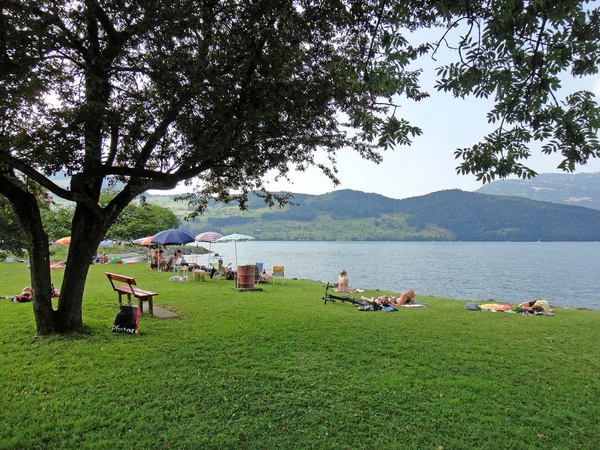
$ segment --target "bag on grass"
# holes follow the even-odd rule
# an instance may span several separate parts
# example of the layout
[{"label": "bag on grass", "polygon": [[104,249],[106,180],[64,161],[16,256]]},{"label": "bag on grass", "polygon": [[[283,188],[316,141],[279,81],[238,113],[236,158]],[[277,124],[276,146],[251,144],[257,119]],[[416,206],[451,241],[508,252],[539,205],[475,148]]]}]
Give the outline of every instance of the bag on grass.
[{"label": "bag on grass", "polygon": [[467,304],[466,302],[464,309],[467,310],[471,310],[478,311],[482,309],[479,305],[473,302],[468,302]]},{"label": "bag on grass", "polygon": [[112,327],[112,332],[119,332],[133,334],[137,334],[138,332],[139,319],[141,314],[139,308],[134,306],[121,306],[114,323]]}]

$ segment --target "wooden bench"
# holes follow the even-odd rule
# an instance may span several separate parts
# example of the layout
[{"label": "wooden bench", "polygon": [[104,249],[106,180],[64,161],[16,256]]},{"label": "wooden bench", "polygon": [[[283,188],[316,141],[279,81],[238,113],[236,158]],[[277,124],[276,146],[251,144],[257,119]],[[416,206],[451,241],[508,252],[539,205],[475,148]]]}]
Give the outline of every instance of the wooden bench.
[{"label": "wooden bench", "polygon": [[[134,278],[112,273],[106,272],[106,274],[113,288],[119,295],[119,304],[122,305],[122,296],[127,294],[128,304],[131,305],[131,297],[132,295],[139,299],[139,303],[140,313],[143,313],[143,301],[148,301],[149,313],[153,316],[153,296],[159,295],[156,293],[135,287],[136,283]],[[126,284],[121,285],[119,284],[115,285],[114,281]]]}]

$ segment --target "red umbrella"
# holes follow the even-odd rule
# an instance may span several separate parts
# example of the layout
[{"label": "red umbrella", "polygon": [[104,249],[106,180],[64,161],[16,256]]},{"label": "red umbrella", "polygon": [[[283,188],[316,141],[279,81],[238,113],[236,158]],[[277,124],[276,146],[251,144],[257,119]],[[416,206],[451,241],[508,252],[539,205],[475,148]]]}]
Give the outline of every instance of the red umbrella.
[{"label": "red umbrella", "polygon": [[143,239],[139,242],[140,245],[145,246],[149,246],[153,245],[152,242],[152,236],[150,236]]},{"label": "red umbrella", "polygon": [[201,242],[213,243],[218,239],[222,237],[223,237],[223,235],[217,232],[209,231],[210,232],[205,232],[198,234],[195,238],[196,241]]},{"label": "red umbrella", "polygon": [[211,231],[207,232],[204,232],[199,234],[194,238],[198,242],[205,242],[209,243],[209,254],[207,262],[208,265],[210,265],[210,255],[212,243],[213,243],[218,239],[222,237],[223,235],[217,232]]},{"label": "red umbrella", "polygon": [[55,244],[60,245],[69,245],[71,242],[71,237],[65,237],[60,239],[59,238],[56,242],[55,240]]}]

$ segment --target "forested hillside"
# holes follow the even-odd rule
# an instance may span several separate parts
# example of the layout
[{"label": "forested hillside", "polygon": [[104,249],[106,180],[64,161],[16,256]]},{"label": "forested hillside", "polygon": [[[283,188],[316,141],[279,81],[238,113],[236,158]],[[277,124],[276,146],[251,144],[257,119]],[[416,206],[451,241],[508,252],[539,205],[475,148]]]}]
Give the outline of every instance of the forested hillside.
[{"label": "forested hillside", "polygon": [[[477,241],[600,241],[600,211],[582,207],[561,205],[515,197],[497,196],[455,190],[441,191],[423,196],[400,200],[392,199],[381,195],[349,190],[343,190],[321,195],[295,194],[297,205],[279,209],[269,209],[256,197],[251,199],[249,211],[239,211],[236,205],[215,204],[210,206],[204,215],[181,226],[195,233],[210,230],[218,231],[224,234],[235,232],[247,234],[262,240],[450,240]],[[181,216],[186,212],[185,204],[173,202],[171,197],[149,196],[148,201],[162,206],[173,205],[175,213]]]}]

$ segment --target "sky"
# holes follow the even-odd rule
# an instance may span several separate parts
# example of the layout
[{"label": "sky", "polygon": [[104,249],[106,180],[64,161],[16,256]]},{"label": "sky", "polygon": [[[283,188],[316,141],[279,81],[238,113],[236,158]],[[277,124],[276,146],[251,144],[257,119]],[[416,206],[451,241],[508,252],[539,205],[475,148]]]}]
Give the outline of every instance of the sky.
[{"label": "sky", "polygon": [[[440,45],[434,59],[429,56],[418,59],[410,69],[422,69],[421,85],[424,90],[430,93],[430,97],[419,102],[405,101],[395,114],[422,129],[422,135],[413,139],[412,146],[402,146],[383,154],[383,162],[379,165],[362,159],[355,152],[348,150],[338,154],[337,163],[340,185],[336,186],[317,169],[294,173],[290,176],[291,182],[269,183],[268,187],[274,190],[283,190],[295,193],[320,194],[342,189],[351,189],[378,194],[397,199],[407,198],[447,189],[477,190],[483,184],[473,175],[460,175],[455,172],[459,162],[453,158],[456,149],[468,147],[482,140],[484,136],[494,129],[487,121],[487,115],[494,102],[473,97],[458,99],[449,94],[435,90],[436,68],[458,59],[456,52]],[[543,155],[539,149],[541,144],[537,143],[530,148],[532,156],[522,163],[539,173],[566,173],[556,168],[562,160],[561,155]],[[562,79],[562,89],[559,93],[559,100],[576,90],[590,90],[600,99],[600,76],[574,79],[567,73]],[[420,30],[407,36],[413,45],[425,41],[430,42],[439,40],[440,30]],[[576,172],[600,172],[600,159],[592,159],[587,165],[577,167]],[[452,42],[467,30],[459,26],[446,37]]]},{"label": "sky", "polygon": [[[336,190],[349,189],[378,194],[397,199],[419,196],[442,190],[455,189],[474,191],[482,186],[482,182],[476,180],[475,175],[460,175],[455,172],[459,162],[453,158],[456,149],[468,147],[482,140],[493,128],[487,121],[487,115],[492,105],[491,101],[469,97],[465,99],[456,99],[449,93],[439,92],[434,88],[436,75],[435,69],[446,62],[457,60],[450,50],[441,50],[436,56],[436,61],[427,56],[419,60],[414,68],[422,68],[421,85],[431,96],[419,102],[404,101],[396,113],[398,117],[407,119],[411,124],[422,129],[422,135],[413,139],[412,146],[404,146],[382,153],[383,161],[380,165],[362,159],[357,153],[348,149],[338,153],[337,162],[339,185],[335,186],[320,170],[314,168],[304,172],[290,172],[290,181],[267,182],[268,190],[319,195]],[[539,173],[566,173],[556,168],[562,159],[560,155],[542,155],[538,142],[531,150],[532,157],[522,163]],[[594,92],[600,99],[600,75],[575,80],[567,74],[562,81],[563,90],[558,92],[560,100],[572,92],[585,89]],[[578,166],[575,173],[600,171],[600,159],[591,159],[586,166]],[[423,35],[413,35],[411,40],[431,40],[430,30],[426,30]],[[322,154],[319,162],[327,162]]]},{"label": "sky", "polygon": [[[406,118],[411,124],[422,128],[422,135],[414,139],[411,147],[405,146],[383,153],[383,162],[379,165],[362,159],[352,150],[340,152],[338,156],[338,178],[342,184],[336,186],[317,169],[294,173],[290,176],[291,182],[268,183],[270,189],[317,195],[341,189],[350,189],[379,194],[397,199],[419,196],[442,190],[455,189],[474,191],[482,186],[482,182],[476,180],[475,175],[460,175],[455,172],[459,162],[453,158],[456,148],[464,148],[480,141],[491,129],[486,117],[491,103],[474,98],[456,99],[450,94],[429,90],[431,97],[418,103],[407,103],[397,112],[397,116]],[[543,155],[538,148],[531,150],[532,156],[523,163],[538,173],[566,173],[556,168],[562,159],[560,155]],[[576,81],[577,88],[591,90],[600,98],[600,76]],[[579,166],[575,173],[600,171],[600,159],[593,159],[585,166]],[[572,85],[569,80],[563,86]]]}]

